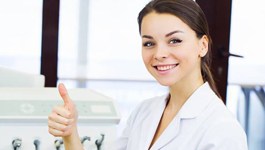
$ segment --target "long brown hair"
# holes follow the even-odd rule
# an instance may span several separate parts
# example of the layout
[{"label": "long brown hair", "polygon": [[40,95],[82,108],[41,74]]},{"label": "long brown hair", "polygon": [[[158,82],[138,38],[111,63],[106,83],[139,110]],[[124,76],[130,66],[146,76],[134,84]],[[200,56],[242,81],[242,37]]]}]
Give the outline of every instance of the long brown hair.
[{"label": "long brown hair", "polygon": [[203,37],[205,35],[207,36],[209,41],[208,46],[208,51],[206,55],[201,59],[201,72],[203,79],[204,82],[208,82],[213,91],[221,98],[219,93],[217,90],[216,85],[211,72],[210,67],[212,58],[211,53],[211,48],[212,42],[209,31],[208,23],[204,13],[198,4],[192,0],[152,0],[141,10],[138,16],[138,19],[139,31],[141,35],[141,28],[143,17],[152,12],[161,13],[166,13],[171,14],[179,18],[185,23],[193,30],[195,31],[196,35],[199,39]]}]

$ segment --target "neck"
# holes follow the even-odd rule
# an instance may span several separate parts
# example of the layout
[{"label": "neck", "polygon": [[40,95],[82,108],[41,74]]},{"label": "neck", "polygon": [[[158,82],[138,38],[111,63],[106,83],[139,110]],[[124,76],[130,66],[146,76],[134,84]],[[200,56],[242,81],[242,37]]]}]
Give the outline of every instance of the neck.
[{"label": "neck", "polygon": [[175,110],[179,110],[192,94],[203,84],[204,84],[203,80],[199,80],[196,82],[191,82],[179,83],[174,85],[170,87],[170,98],[167,107],[170,109]]}]

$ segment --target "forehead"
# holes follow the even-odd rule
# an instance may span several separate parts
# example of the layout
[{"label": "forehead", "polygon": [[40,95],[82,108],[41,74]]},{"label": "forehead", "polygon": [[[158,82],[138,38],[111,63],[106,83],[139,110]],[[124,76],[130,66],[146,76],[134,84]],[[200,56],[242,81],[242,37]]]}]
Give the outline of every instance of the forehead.
[{"label": "forehead", "polygon": [[160,13],[152,12],[148,14],[143,18],[141,26],[141,33],[142,35],[147,34],[166,34],[175,30],[179,30],[185,32],[194,32],[190,27],[179,18],[178,17],[171,14],[165,13]]}]

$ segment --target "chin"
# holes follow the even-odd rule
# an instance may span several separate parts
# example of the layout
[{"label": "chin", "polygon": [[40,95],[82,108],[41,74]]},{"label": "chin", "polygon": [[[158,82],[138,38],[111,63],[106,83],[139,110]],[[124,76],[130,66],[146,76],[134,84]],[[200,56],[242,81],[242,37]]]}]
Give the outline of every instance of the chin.
[{"label": "chin", "polygon": [[160,85],[165,86],[170,86],[174,85],[175,82],[169,81],[165,81],[157,80]]}]

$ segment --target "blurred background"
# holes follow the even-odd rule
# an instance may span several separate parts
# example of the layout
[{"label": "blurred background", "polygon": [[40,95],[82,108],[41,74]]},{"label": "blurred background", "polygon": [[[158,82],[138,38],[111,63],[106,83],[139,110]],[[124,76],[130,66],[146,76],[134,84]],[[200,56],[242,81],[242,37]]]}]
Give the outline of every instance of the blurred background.
[{"label": "blurred background", "polygon": [[[137,17],[139,11],[150,0],[60,0],[0,0],[0,66],[32,74],[41,74],[45,76],[45,87],[53,87],[62,82],[69,88],[87,88],[95,90],[112,98],[117,102],[122,115],[121,126],[123,125],[131,111],[142,100],[167,93],[167,88],[156,83],[146,70],[141,57],[141,41],[138,30]],[[227,42],[223,45],[215,45],[216,49],[226,51],[221,55],[238,56],[223,58],[215,57],[214,62],[219,59],[226,60],[224,67],[216,67],[219,72],[225,72],[221,75],[219,85],[223,87],[226,106],[234,113],[246,131],[250,150],[265,150],[265,96],[264,92],[265,78],[264,40],[265,30],[265,12],[263,0],[242,0],[222,0],[209,3],[197,1],[203,9],[212,8],[212,11],[217,12],[217,18],[208,14],[209,10],[205,10],[210,26],[215,22],[219,25],[211,30],[214,44],[218,42],[218,34],[225,33]],[[225,9],[214,7],[221,3]],[[224,13],[224,18],[220,16]],[[226,22],[221,21],[226,18]]]}]

